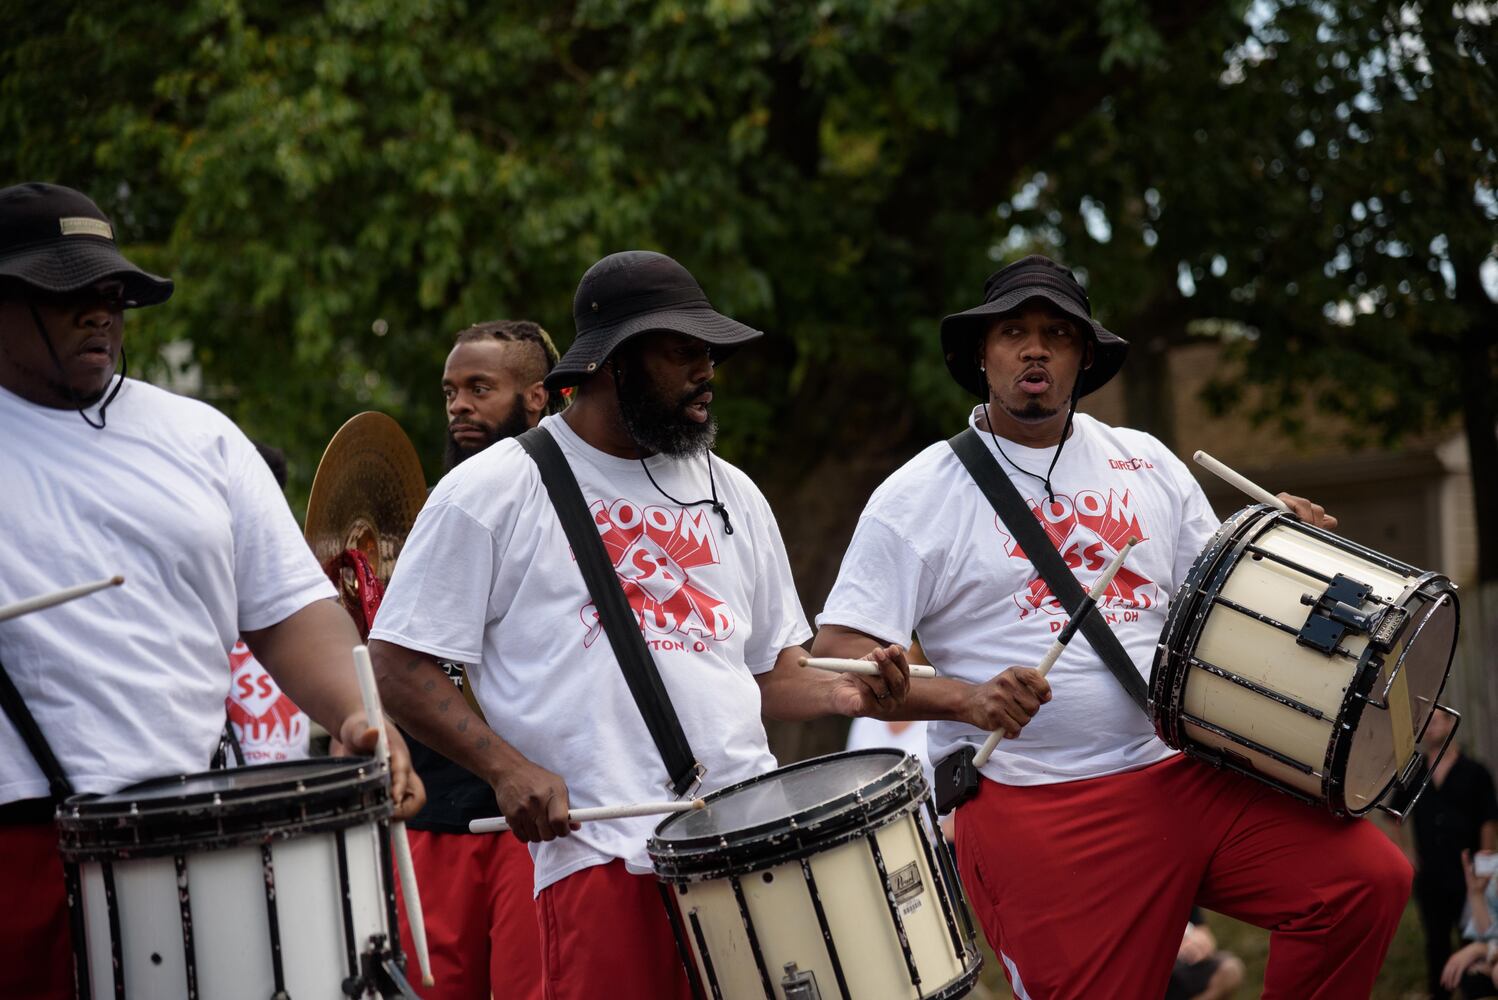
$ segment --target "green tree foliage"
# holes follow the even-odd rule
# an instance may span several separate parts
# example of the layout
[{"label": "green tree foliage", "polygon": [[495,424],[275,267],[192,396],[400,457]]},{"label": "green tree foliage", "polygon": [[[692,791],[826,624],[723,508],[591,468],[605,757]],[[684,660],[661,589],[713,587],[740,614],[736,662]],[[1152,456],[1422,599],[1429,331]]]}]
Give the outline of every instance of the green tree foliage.
[{"label": "green tree foliage", "polygon": [[[530,316],[570,339],[570,294],[580,273],[601,254],[628,247],[662,248],[693,268],[719,307],[773,334],[720,372],[725,453],[751,466],[800,520],[786,534],[822,543],[799,558],[812,603],[830,576],[855,506],[891,464],[954,422],[964,405],[935,348],[936,319],[975,300],[984,274],[1005,255],[1050,246],[1084,269],[1105,320],[1138,343],[1130,381],[1135,421],[1154,429],[1169,389],[1148,359],[1206,319],[1228,324],[1265,407],[1285,415],[1305,393],[1387,438],[1467,413],[1471,426],[1492,426],[1492,306],[1477,277],[1492,262],[1495,100],[1489,6],[1426,7],[1357,0],[1201,4],[1184,0],[1098,0],[1082,7],[1035,1],[826,0],[819,2],[600,0],[491,4],[436,0],[196,0],[168,19],[154,5],[58,3],[35,8],[0,2],[11,30],[0,53],[0,154],[12,179],[43,177],[86,188],[116,216],[131,252],[180,282],[172,305],[133,316],[132,356],[162,367],[167,343],[188,343],[210,397],[256,435],[287,447],[302,487],[331,431],[351,413],[374,406],[397,415],[432,461],[443,424],[435,378],[455,329],[495,315]],[[1498,481],[1498,444],[1489,460],[1473,452],[1480,482]]]},{"label": "green tree foliage", "polygon": [[[1382,443],[1460,422],[1467,433],[1479,512],[1498,510],[1498,310],[1490,290],[1498,285],[1498,146],[1498,46],[1492,5],[1281,1],[1250,7],[1246,33],[1228,30],[1206,47],[1176,57],[1176,85],[1144,79],[1114,95],[1029,166],[1040,173],[1008,206],[1018,241],[1056,246],[1089,263],[1095,295],[1114,307],[1120,329],[1147,356],[1204,328],[1229,331],[1241,378],[1216,383],[1212,399],[1222,409],[1246,403],[1245,388],[1258,386],[1256,415],[1297,431],[1307,398]],[[1170,393],[1160,366],[1131,365],[1131,410],[1136,422],[1162,431]],[[1498,582],[1498,527],[1483,525],[1480,578]]]},{"label": "green tree foliage", "polygon": [[119,219],[129,249],[180,283],[171,306],[132,317],[137,358],[174,341],[189,341],[211,397],[257,435],[289,447],[303,483],[319,448],[344,416],[371,406],[392,411],[434,453],[442,422],[434,384],[453,330],[497,314],[534,316],[568,340],[571,289],[586,266],[607,251],[637,246],[665,249],[693,268],[719,307],[775,335],[724,368],[723,418],[728,454],[753,465],[774,450],[787,484],[831,454],[845,460],[903,449],[960,405],[934,346],[935,318],[976,295],[997,229],[992,213],[1018,169],[1201,21],[1225,13],[1194,2],[1107,0],[1084,12],[1045,2],[694,2],[464,3],[435,0],[332,0],[328,3],[197,0],[169,19],[153,5],[54,3],[40,17],[9,3],[0,102],[8,176],[61,180],[88,190]]}]

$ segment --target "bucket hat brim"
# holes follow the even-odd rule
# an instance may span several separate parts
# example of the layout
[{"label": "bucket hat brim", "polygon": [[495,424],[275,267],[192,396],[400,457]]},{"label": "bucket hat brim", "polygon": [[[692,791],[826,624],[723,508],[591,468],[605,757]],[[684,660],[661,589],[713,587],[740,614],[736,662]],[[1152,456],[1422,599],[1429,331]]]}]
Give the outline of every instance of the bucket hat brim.
[{"label": "bucket hat brim", "polygon": [[668,308],[627,317],[614,324],[582,332],[544,380],[544,387],[553,391],[577,385],[592,376],[623,343],[642,334],[661,331],[678,333],[705,341],[713,347],[714,361],[721,361],[740,345],[763,336],[763,332],[722,315],[706,305]]},{"label": "bucket hat brim", "polygon": [[174,290],[173,282],[169,279],[150,274],[128,261],[109,240],[75,236],[14,250],[0,258],[0,276],[6,276],[48,293],[65,294],[87,288],[102,280],[115,279],[123,281],[127,308],[156,305],[170,298]]},{"label": "bucket hat brim", "polygon": [[940,337],[947,366],[954,379],[980,399],[988,399],[988,387],[985,375],[978,365],[978,344],[997,316],[1015,311],[1030,299],[1045,299],[1078,322],[1081,328],[1091,332],[1094,344],[1094,356],[1090,365],[1079,373],[1077,396],[1085,396],[1108,382],[1122,367],[1128,353],[1128,342],[1094,320],[1070,297],[1043,285],[1027,285],[981,305],[946,317],[940,323]]}]

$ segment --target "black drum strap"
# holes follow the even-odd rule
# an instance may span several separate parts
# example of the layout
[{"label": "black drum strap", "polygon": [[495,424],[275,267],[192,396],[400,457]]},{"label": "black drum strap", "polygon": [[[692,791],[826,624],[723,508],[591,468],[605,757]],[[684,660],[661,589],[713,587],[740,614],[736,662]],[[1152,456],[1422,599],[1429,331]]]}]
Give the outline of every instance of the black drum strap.
[{"label": "black drum strap", "polygon": [[669,788],[680,797],[699,782],[704,771],[694,755],[609,558],[576,480],[556,440],[539,425],[516,437],[518,443],[535,462],[574,555],[618,663],[670,777]]},{"label": "black drum strap", "polygon": [[[1075,616],[1086,596],[1085,590],[1075,578],[1031,511],[976,432],[970,427],[951,438],[948,443],[1051,590],[1070,616]],[[1139,708],[1148,715],[1148,687],[1131,659],[1100,614],[1086,614],[1079,627],[1097,654]]]},{"label": "black drum strap", "polygon": [[59,803],[73,794],[74,789],[36,721],[2,663],[0,663],[0,705],[37,762],[49,784],[51,795]]}]

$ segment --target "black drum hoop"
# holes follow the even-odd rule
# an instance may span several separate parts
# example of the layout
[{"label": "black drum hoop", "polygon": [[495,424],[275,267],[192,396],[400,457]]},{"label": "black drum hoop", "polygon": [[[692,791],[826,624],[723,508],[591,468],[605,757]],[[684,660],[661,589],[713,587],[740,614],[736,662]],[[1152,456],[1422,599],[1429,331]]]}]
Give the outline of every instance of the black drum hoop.
[{"label": "black drum hoop", "polygon": [[706,881],[760,871],[823,852],[872,833],[906,813],[916,817],[930,791],[917,759],[893,750],[876,748],[836,753],[802,761],[732,784],[703,797],[709,805],[728,794],[836,759],[878,755],[899,758],[889,772],[866,785],[795,815],[725,833],[674,840],[667,839],[670,827],[690,813],[669,817],[658,825],[646,848],[658,877],[669,883]]},{"label": "black drum hoop", "polygon": [[[185,788],[197,777],[234,775],[234,771],[206,772],[145,781],[108,796],[75,795],[60,806],[56,817],[62,857],[68,862],[113,861],[252,846],[377,822],[392,815],[388,767],[368,758],[333,758],[318,761],[323,767],[312,770],[305,759],[256,766],[260,775],[277,768],[288,772],[288,780],[240,789],[161,795],[159,790],[178,784]],[[153,793],[141,801],[130,798],[132,791]]]},{"label": "black drum hoop", "polygon": [[[1334,762],[1329,749],[1327,779],[1331,784],[1328,789],[1327,802],[1333,814],[1340,816],[1361,816],[1378,807],[1399,780],[1405,762],[1396,762],[1388,779],[1363,808],[1348,807],[1341,778],[1332,779],[1334,775],[1344,775],[1351,748],[1352,740],[1370,706],[1372,687],[1382,672],[1386,658],[1370,642],[1366,647],[1358,667],[1358,690],[1355,694],[1351,684],[1339,716],[1336,742],[1346,746]],[[1460,611],[1454,585],[1441,573],[1425,573],[1405,590],[1395,602],[1395,606],[1406,607],[1418,596],[1430,601],[1424,611],[1432,610],[1444,599],[1448,601],[1459,622]],[[1456,647],[1454,643],[1448,655],[1441,682],[1432,699],[1432,706],[1438,703],[1448,681]],[[1418,619],[1412,614],[1401,629],[1413,628],[1412,642],[1429,620],[1429,613]],[[1433,709],[1414,736],[1416,743],[1422,737]],[[1393,669],[1401,669],[1403,657],[1408,656],[1411,646],[1407,645]]]}]

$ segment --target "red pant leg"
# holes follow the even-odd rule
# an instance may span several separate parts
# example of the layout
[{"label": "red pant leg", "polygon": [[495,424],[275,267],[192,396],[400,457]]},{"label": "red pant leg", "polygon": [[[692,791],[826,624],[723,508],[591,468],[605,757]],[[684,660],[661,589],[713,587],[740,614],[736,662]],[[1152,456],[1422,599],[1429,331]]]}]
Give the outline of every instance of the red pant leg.
[{"label": "red pant leg", "polygon": [[534,898],[534,867],[528,848],[511,834],[497,835],[466,835],[472,838],[490,841],[483,848],[489,859],[487,870],[491,893],[490,947],[491,965],[490,979],[496,1000],[542,1000],[545,991],[541,941]]},{"label": "red pant leg", "polygon": [[978,796],[957,810],[957,852],[963,885],[1018,998],[1104,998],[1155,1000],[1163,996],[1210,846],[1197,827],[1198,809],[1213,809],[1211,789],[1195,794],[1190,786],[1199,769],[1185,770],[1183,760],[1174,758],[1141,770],[1078,782],[1020,787],[983,780]]},{"label": "red pant leg", "polygon": [[10,1000],[70,1000],[74,995],[72,944],[64,879],[56,828],[50,823],[0,826],[0,883],[4,888],[7,904],[0,907],[0,996]]},{"label": "red pant leg", "polygon": [[655,877],[629,874],[622,861],[615,860],[607,864],[585,868],[547,887],[536,897],[546,977],[545,1000],[691,1000],[690,988]]},{"label": "red pant leg", "polygon": [[408,830],[422,907],[434,980],[433,987],[420,987],[414,945],[402,900],[398,910],[409,980],[424,1000],[489,1000],[490,995],[507,1000],[542,1000],[542,976],[540,943],[532,897],[533,869],[528,850],[511,835],[484,835]]},{"label": "red pant leg", "polygon": [[1200,898],[1201,904],[1272,931],[1264,997],[1303,1000],[1366,997],[1370,994],[1410,892],[1412,871],[1402,853],[1382,832],[1365,820],[1340,820],[1240,776],[1223,773],[1222,781],[1241,783],[1252,790],[1250,801],[1226,832],[1210,864]]}]

